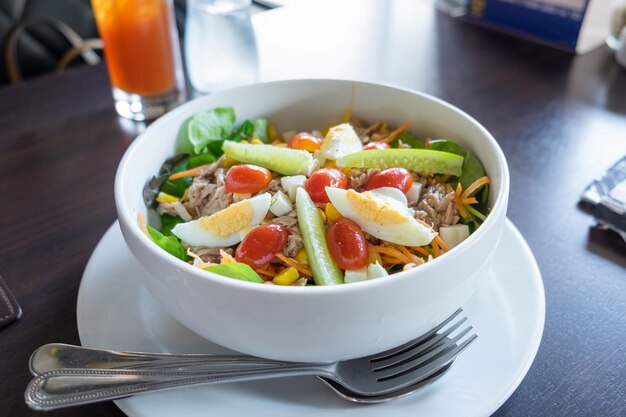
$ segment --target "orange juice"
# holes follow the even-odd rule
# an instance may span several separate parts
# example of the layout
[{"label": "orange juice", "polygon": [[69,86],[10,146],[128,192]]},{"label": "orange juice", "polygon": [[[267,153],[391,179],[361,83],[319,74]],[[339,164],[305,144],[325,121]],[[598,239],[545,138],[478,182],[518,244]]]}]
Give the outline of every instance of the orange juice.
[{"label": "orange juice", "polygon": [[176,31],[172,13],[171,0],[92,0],[93,6],[100,35],[104,43],[104,52],[112,85],[126,93],[148,96],[161,94],[175,89],[177,84],[176,74],[178,45],[173,44],[172,31]]}]

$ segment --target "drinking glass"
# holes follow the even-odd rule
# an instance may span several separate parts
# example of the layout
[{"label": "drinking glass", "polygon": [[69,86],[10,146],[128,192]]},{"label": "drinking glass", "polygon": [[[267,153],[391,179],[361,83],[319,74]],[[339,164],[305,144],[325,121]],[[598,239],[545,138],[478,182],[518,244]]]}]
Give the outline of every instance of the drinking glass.
[{"label": "drinking glass", "polygon": [[187,14],[185,30],[185,60],[190,83],[195,90],[202,93],[208,93],[257,81],[258,75],[258,61],[256,41],[250,17],[250,0],[187,0]]},{"label": "drinking glass", "polygon": [[156,118],[185,100],[185,88],[178,35],[176,30],[172,0],[92,0],[93,7],[99,32],[104,44],[104,52],[110,78],[115,105],[118,114],[129,119],[141,121]]}]

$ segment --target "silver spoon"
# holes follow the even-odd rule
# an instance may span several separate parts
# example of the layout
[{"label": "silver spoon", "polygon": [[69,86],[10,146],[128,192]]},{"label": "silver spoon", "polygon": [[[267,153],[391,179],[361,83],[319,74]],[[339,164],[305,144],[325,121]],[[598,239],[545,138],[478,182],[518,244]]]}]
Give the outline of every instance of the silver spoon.
[{"label": "silver spoon", "polygon": [[241,355],[183,355],[151,354],[105,351],[62,345],[46,345],[33,354],[30,365],[32,374],[38,375],[30,382],[25,394],[26,402],[31,408],[45,410],[120,398],[139,393],[197,384],[237,381],[301,375],[317,375],[342,397],[359,402],[380,402],[406,395],[435,380],[447,371],[459,353],[475,339],[475,335],[470,335],[471,327],[466,328],[453,337],[452,333],[458,330],[466,319],[462,318],[455,323],[450,324],[460,313],[456,313],[426,335],[399,347],[377,355],[347,361],[327,363],[299,363],[275,361]]}]

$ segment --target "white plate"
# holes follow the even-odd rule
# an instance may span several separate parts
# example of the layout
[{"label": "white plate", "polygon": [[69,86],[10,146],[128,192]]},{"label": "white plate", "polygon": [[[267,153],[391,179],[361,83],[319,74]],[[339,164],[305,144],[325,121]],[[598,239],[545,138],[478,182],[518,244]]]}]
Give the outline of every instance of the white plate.
[{"label": "white plate", "polygon": [[[446,375],[434,384],[409,397],[378,405],[361,405],[350,403],[338,397],[314,377],[303,377],[195,387],[142,395],[115,402],[130,417],[167,417],[175,415],[211,417],[246,416],[381,416],[397,417],[408,416],[485,416],[491,414],[512,394],[527,372],[538,349],[544,325],[545,301],[541,275],[532,253],[518,230],[508,219],[486,284],[463,307],[480,338],[465,351]],[[117,222],[106,233],[96,248],[85,270],[79,292],[77,307],[78,329],[82,345],[109,349],[185,353],[204,353],[226,350],[191,332],[165,313],[142,285],[138,275],[146,273],[132,256],[126,246]]]}]

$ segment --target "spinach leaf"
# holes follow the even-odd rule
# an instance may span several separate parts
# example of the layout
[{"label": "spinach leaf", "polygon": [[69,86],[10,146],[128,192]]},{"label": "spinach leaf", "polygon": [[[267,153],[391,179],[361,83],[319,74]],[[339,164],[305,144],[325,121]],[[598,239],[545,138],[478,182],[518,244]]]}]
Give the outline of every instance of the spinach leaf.
[{"label": "spinach leaf", "polygon": [[[161,187],[160,191],[174,196],[181,197],[183,196],[185,191],[190,185],[192,181],[192,177],[187,177],[171,181],[167,178]],[[188,169],[189,159],[186,159],[177,165],[170,173],[174,173],[184,171]]]},{"label": "spinach leaf", "polygon": [[160,232],[165,236],[171,236],[172,234],[171,230],[179,223],[184,223],[183,219],[177,216],[172,216],[164,213],[160,215],[161,221],[162,226]]},{"label": "spinach leaf", "polygon": [[467,150],[456,143],[450,140],[444,139],[435,139],[429,141],[429,147],[434,150],[452,153],[457,155],[466,156]]},{"label": "spinach leaf", "polygon": [[180,153],[166,160],[161,167],[157,176],[155,176],[146,183],[143,189],[143,196],[144,202],[148,208],[155,206],[156,202],[156,197],[161,189],[161,188],[171,174],[180,165],[187,161],[189,155],[185,153]]},{"label": "spinach leaf", "polygon": [[149,225],[147,225],[148,234],[151,239],[160,247],[172,255],[184,261],[188,261],[190,258],[187,254],[180,241],[174,236],[166,236]]},{"label": "spinach leaf", "polygon": [[404,143],[409,145],[415,149],[420,149],[424,148],[423,142],[419,140],[411,133],[406,131],[402,131],[391,143],[392,148],[397,148],[400,140]]},{"label": "spinach leaf", "polygon": [[186,178],[182,178],[174,181],[166,180],[161,187],[161,191],[168,194],[179,197],[183,196],[185,191],[190,185],[193,179],[187,176]]},{"label": "spinach leaf", "polygon": [[218,108],[194,115],[189,122],[188,127],[188,140],[193,146],[193,150],[196,155],[202,153],[207,148],[213,151],[221,149],[222,142],[228,138],[232,133],[234,123],[236,118],[233,108]]},{"label": "spinach leaf", "polygon": [[197,167],[200,166],[209,164],[215,162],[216,160],[215,156],[211,154],[202,154],[190,158],[187,165],[189,170]]},{"label": "spinach leaf", "polygon": [[227,263],[211,266],[204,268],[205,271],[213,272],[213,273],[224,276],[250,282],[263,283],[263,279],[249,266],[247,264],[235,262],[237,263]]},{"label": "spinach leaf", "polygon": [[233,140],[237,141],[245,139],[251,139],[254,133],[254,124],[248,120],[245,120],[239,127],[239,128],[228,137],[228,140]]},{"label": "spinach leaf", "polygon": [[253,121],[254,129],[254,135],[260,139],[264,143],[269,143],[268,128],[268,123],[267,119],[261,118]]}]

